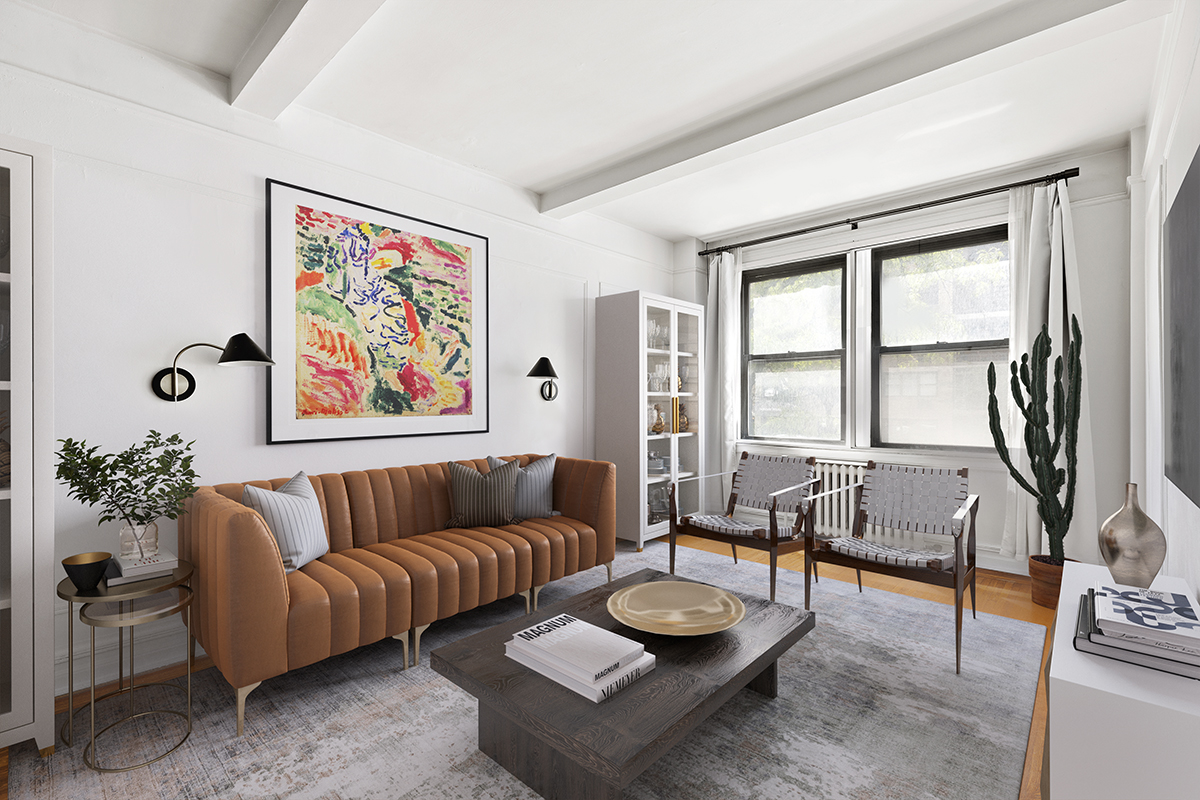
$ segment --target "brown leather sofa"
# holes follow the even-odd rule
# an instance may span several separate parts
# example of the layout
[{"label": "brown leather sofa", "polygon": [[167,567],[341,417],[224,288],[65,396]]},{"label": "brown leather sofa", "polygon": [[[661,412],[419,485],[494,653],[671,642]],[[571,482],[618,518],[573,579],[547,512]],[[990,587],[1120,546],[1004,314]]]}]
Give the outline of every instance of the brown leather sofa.
[{"label": "brown leather sofa", "polygon": [[[537,592],[548,582],[604,563],[611,581],[615,544],[615,467],[612,463],[559,457],[555,464],[552,507],[562,515],[497,528],[443,529],[451,514],[450,476],[446,463],[309,476],[321,504],[331,552],[287,575],[276,542],[259,513],[241,504],[244,483],[232,483],[200,488],[179,517],[180,556],[194,564],[193,633],[225,678],[237,690],[237,735],[242,733],[246,696],[264,680],[390,636],[401,640],[407,669],[410,635],[414,645],[414,664],[419,661],[420,634],[433,622],[518,593],[536,608]],[[288,480],[282,478],[248,483],[276,489]],[[462,461],[486,474],[487,460]],[[517,455],[522,467],[541,456]]]}]

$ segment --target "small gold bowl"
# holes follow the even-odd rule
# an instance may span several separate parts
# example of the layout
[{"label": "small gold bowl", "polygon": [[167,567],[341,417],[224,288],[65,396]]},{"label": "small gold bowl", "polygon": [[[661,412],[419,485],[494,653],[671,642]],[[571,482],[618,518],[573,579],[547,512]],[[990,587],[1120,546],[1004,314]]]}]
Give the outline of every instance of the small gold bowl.
[{"label": "small gold bowl", "polygon": [[67,575],[75,586],[77,591],[90,591],[96,588],[100,581],[104,576],[112,556],[107,552],[90,552],[71,556],[62,560],[62,564]]}]

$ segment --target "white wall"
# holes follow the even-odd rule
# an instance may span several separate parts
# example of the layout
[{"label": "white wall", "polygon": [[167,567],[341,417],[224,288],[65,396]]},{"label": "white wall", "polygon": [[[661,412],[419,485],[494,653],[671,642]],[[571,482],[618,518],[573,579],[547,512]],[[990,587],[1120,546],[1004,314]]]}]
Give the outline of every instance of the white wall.
[{"label": "white wall", "polygon": [[[1080,177],[1071,180],[1069,189],[1081,277],[1084,333],[1096,463],[1096,509],[1079,507],[1066,542],[1067,556],[1098,564],[1097,524],[1120,506],[1129,472],[1129,251],[1128,147],[1109,145],[1090,152],[1067,154],[1053,160],[966,178],[956,184],[854,207],[830,209],[827,214],[738,237],[744,239],[807,226],[1049,174],[1072,167],[1080,167]],[[854,232],[845,228],[744,249],[743,266],[748,269],[843,252],[857,247],[1006,223],[1008,206],[1006,193],[984,199],[862,224]],[[932,450],[865,448],[846,449],[805,446],[798,450],[830,460],[886,460],[937,467],[969,467],[971,491],[981,496],[977,530],[980,565],[1016,573],[1027,573],[1027,563],[1000,556],[1006,498],[1007,472],[994,452],[949,453]],[[781,452],[787,448],[745,441],[738,446],[761,451]]]},{"label": "white wall", "polygon": [[[25,24],[19,34],[6,23],[0,37],[1,133],[54,147],[55,437],[83,438],[106,449],[123,449],[154,429],[195,439],[196,468],[205,483],[393,466],[516,452],[550,452],[587,457],[593,453],[592,303],[602,279],[633,288],[668,294],[674,281],[671,244],[587,214],[561,222],[540,216],[526,191],[294,106],[273,124],[228,107],[214,76],[73,28],[22,7],[0,2],[5,19]],[[217,369],[213,350],[189,351],[182,363],[197,377],[197,393],[185,403],[169,404],[151,395],[149,378],[189,342],[217,342],[243,330],[265,341],[265,179],[269,177],[477,233],[490,239],[490,433],[482,434],[267,446],[265,442],[265,368]],[[117,525],[96,529],[97,511],[70,500],[59,486],[55,503],[56,559],[82,551],[116,548]],[[138,669],[181,660],[183,636],[176,619],[138,633]],[[527,370],[542,355],[549,356],[561,378],[559,399],[545,403]],[[66,610],[60,603],[57,622],[57,692],[65,692]],[[115,678],[115,643],[102,636],[100,680]],[[86,663],[85,635],[76,639],[79,676]],[[166,547],[175,546],[175,523],[161,522]]]},{"label": "white wall", "polygon": [[[1145,243],[1145,342],[1146,406],[1144,440],[1147,482],[1143,508],[1164,530],[1169,548],[1162,572],[1184,578],[1195,592],[1200,586],[1200,508],[1165,478],[1164,437],[1169,434],[1163,420],[1164,385],[1163,375],[1164,342],[1162,332],[1162,226],[1187,171],[1200,147],[1200,4],[1192,0],[1180,0],[1169,21],[1146,133],[1147,149],[1144,167],[1139,177],[1145,181],[1145,206],[1131,209],[1133,226],[1142,226]],[[1200,365],[1187,365],[1198,370]]]}]

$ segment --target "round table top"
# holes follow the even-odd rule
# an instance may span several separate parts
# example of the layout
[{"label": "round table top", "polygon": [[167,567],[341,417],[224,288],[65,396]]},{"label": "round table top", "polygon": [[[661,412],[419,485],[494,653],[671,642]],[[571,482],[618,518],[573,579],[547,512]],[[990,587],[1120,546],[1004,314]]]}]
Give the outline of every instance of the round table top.
[{"label": "round table top", "polygon": [[170,616],[190,606],[193,598],[193,591],[188,586],[178,586],[176,593],[162,592],[129,600],[110,600],[83,604],[80,609],[79,616],[81,621],[94,627],[123,628],[150,622]]},{"label": "round table top", "polygon": [[102,580],[96,588],[88,591],[78,591],[70,578],[65,578],[57,585],[57,594],[60,598],[76,603],[94,603],[130,600],[155,594],[180,585],[189,580],[194,570],[191,564],[181,559],[171,574],[156,577],[112,587],[107,587],[107,581]]}]

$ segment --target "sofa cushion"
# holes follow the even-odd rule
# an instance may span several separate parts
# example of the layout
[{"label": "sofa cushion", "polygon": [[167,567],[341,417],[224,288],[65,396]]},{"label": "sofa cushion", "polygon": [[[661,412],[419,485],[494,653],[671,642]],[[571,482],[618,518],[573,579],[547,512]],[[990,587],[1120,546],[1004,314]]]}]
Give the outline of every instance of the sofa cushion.
[{"label": "sofa cushion", "polygon": [[520,468],[518,462],[511,461],[486,474],[481,473],[475,469],[455,462],[448,462],[451,482],[450,493],[453,512],[445,528],[467,528],[508,525],[514,522],[514,505],[516,483]]},{"label": "sofa cushion", "polygon": [[[552,454],[532,462],[526,467],[520,468],[516,483],[514,503],[514,516],[519,520],[534,518],[547,518],[554,515],[553,504],[553,482],[556,459],[556,454]],[[489,455],[487,461],[490,470],[496,470],[506,462]]]},{"label": "sofa cushion", "polygon": [[325,554],[329,549],[319,500],[307,476],[301,471],[276,491],[248,485],[243,488],[242,503],[259,512],[278,544],[286,573],[290,573]]}]

